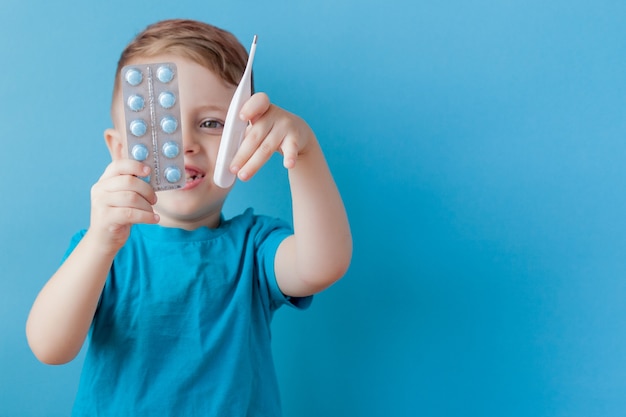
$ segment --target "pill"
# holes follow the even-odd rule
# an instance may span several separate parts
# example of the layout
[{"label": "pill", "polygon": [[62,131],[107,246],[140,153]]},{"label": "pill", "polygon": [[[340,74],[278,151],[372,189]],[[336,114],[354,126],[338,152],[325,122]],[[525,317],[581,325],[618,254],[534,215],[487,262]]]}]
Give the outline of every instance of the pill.
[{"label": "pill", "polygon": [[142,73],[138,69],[132,68],[126,72],[125,77],[126,80],[130,85],[135,86],[139,85],[142,82],[143,78]]},{"label": "pill", "polygon": [[136,119],[131,122],[129,126],[131,132],[134,136],[139,137],[143,136],[146,132],[147,128],[146,124],[143,120],[139,119]]},{"label": "pill", "polygon": [[127,104],[129,108],[133,111],[137,112],[143,110],[145,104],[144,99],[141,95],[132,95],[128,97]]},{"label": "pill", "polygon": [[131,151],[132,156],[135,160],[139,161],[143,161],[148,157],[149,151],[147,147],[143,144],[137,144],[135,145],[134,145]]},{"label": "pill", "polygon": [[173,71],[170,67],[166,65],[161,65],[157,70],[156,75],[157,73],[157,78],[163,83],[168,83],[173,79],[174,75]]},{"label": "pill", "polygon": [[168,182],[173,183],[178,182],[181,178],[181,172],[179,168],[175,166],[170,166],[165,169],[164,174],[165,177]]},{"label": "pill", "polygon": [[162,149],[163,155],[170,159],[175,157],[178,156],[179,152],[179,148],[178,144],[172,141],[168,141],[163,145]]},{"label": "pill", "polygon": [[166,133],[171,134],[175,132],[177,128],[177,120],[173,117],[168,115],[168,116],[163,117],[160,123],[162,130]]},{"label": "pill", "polygon": [[163,108],[168,109],[174,106],[176,99],[173,93],[172,93],[168,91],[163,91],[165,92],[160,93],[159,98],[158,96],[159,103]]}]

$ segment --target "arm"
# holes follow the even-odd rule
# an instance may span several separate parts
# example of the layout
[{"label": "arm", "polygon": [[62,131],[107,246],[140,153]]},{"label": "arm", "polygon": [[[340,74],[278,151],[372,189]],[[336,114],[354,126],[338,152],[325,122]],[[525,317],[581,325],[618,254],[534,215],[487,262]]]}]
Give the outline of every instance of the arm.
[{"label": "arm", "polygon": [[323,290],[341,278],[348,269],[352,254],[352,240],[348,220],[342,200],[315,135],[307,124],[300,118],[270,104],[266,94],[257,94],[242,108],[242,117],[251,122],[242,146],[233,161],[232,169],[243,180],[250,178],[269,158],[277,150],[283,154],[285,167],[289,169],[289,178],[292,197],[294,234],[283,241],[276,254],[275,265],[277,280],[282,292],[290,296],[307,296]]},{"label": "arm", "polygon": [[69,362],[79,353],[87,334],[113,258],[108,254],[101,253],[97,240],[88,232],[63,264],[41,290],[32,307],[27,321],[26,330],[27,338],[32,351],[39,360],[48,364],[60,364]]},{"label": "arm", "polygon": [[127,241],[131,224],[140,222],[155,223],[159,220],[152,210],[151,203],[156,202],[156,196],[150,186],[134,176],[145,175],[144,166],[138,162],[129,160],[121,160],[112,162],[100,179],[92,188],[91,224],[86,234],[71,254],[46,284],[37,297],[31,309],[26,326],[27,339],[35,356],[44,363],[53,364],[61,364],[71,361],[80,351],[88,332],[114,257],[119,249]]}]

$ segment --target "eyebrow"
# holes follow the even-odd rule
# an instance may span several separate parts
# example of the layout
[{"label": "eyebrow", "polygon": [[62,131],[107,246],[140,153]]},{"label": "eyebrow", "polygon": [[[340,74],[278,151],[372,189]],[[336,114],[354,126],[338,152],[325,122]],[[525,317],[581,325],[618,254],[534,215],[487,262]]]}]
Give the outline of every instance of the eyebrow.
[{"label": "eyebrow", "polygon": [[202,105],[195,108],[197,109],[195,110],[203,112],[208,111],[222,112],[226,113],[228,110],[228,108],[217,105]]}]

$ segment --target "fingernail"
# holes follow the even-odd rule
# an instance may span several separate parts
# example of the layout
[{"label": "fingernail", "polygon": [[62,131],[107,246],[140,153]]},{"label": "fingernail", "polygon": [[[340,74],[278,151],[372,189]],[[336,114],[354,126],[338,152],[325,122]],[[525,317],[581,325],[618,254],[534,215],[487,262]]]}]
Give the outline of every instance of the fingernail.
[{"label": "fingernail", "polygon": [[284,161],[284,167],[289,169],[295,166],[295,160],[292,158],[286,158]]},{"label": "fingernail", "polygon": [[143,169],[143,173],[148,174],[150,172],[150,168],[148,166],[144,166]]}]

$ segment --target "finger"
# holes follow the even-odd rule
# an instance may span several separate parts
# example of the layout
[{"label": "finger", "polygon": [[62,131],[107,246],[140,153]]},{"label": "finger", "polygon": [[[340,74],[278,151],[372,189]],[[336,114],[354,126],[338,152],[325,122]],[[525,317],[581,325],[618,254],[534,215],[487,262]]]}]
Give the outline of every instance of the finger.
[{"label": "finger", "polygon": [[138,161],[130,159],[120,159],[114,161],[108,165],[101,177],[101,179],[109,178],[121,175],[130,175],[139,177],[143,177],[149,175],[150,171],[150,167]]},{"label": "finger", "polygon": [[[92,211],[99,223],[113,225],[126,225],[136,223],[155,223],[159,221],[159,217],[154,213],[152,203],[137,191],[113,187],[114,191],[105,190],[104,188],[98,189],[94,192],[92,199]],[[114,179],[126,177],[135,178],[128,176],[122,176]]]},{"label": "finger", "polygon": [[269,132],[252,153],[245,163],[237,173],[239,178],[244,181],[250,179],[272,156],[274,152],[278,151],[285,137],[278,129],[274,129]]},{"label": "finger", "polygon": [[264,114],[269,110],[271,104],[268,96],[264,93],[260,92],[255,94],[249,99],[243,105],[239,115],[240,119],[245,121],[249,121],[253,124]]},{"label": "finger", "polygon": [[101,179],[94,187],[94,191],[99,194],[110,194],[122,192],[129,192],[142,197],[148,204],[155,204],[157,200],[157,197],[155,192],[148,182],[134,175],[117,175],[113,177]]},{"label": "finger", "polygon": [[153,204],[149,201],[142,195],[136,191],[126,190],[123,190],[115,192],[109,193],[108,204],[111,207],[117,207],[122,208],[126,207],[146,211],[152,211]]},{"label": "finger", "polygon": [[239,148],[234,156],[230,166],[231,172],[237,174],[239,170],[243,167],[252,156],[256,152],[262,147],[264,152],[268,152],[270,156],[274,151],[278,147],[279,143],[273,144],[276,146],[271,150],[271,143],[265,143],[274,126],[271,119],[264,119],[248,127]]},{"label": "finger", "polygon": [[297,142],[289,136],[282,141],[280,148],[283,155],[283,166],[288,169],[295,167],[299,151],[298,149]]},{"label": "finger", "polygon": [[153,212],[152,208],[145,210],[129,207],[112,207],[108,214],[109,224],[124,225],[144,223],[147,224],[154,224],[159,222],[159,215]]}]

